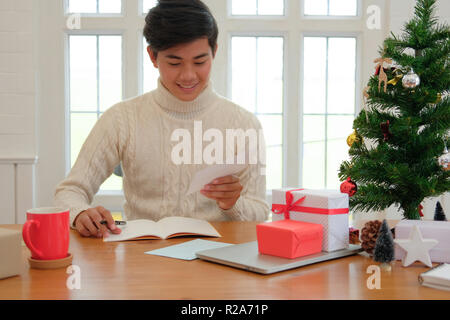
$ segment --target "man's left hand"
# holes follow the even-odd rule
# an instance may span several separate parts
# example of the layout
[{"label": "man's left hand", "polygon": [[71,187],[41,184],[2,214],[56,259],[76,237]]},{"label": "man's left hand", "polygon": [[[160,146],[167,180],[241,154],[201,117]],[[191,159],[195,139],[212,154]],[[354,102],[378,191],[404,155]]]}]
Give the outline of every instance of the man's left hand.
[{"label": "man's left hand", "polygon": [[238,177],[234,175],[231,175],[219,178],[204,186],[204,188],[200,192],[207,197],[216,201],[218,205],[221,209],[226,210],[231,209],[239,198],[241,192],[243,188]]}]

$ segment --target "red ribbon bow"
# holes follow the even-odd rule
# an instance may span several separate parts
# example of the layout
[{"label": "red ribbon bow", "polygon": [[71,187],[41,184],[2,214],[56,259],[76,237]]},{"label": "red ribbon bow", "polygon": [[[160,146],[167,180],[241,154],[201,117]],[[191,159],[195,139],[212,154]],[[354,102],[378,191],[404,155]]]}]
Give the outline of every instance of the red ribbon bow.
[{"label": "red ribbon bow", "polygon": [[306,196],[303,197],[296,201],[297,202],[292,203],[294,197],[291,192],[305,190],[303,189],[295,189],[286,191],[286,205],[280,204],[272,204],[272,211],[276,214],[284,214],[286,220],[291,218],[289,212],[292,211],[309,213],[320,214],[345,214],[349,213],[349,208],[344,208],[328,209],[311,207],[299,206],[297,205],[303,202]]},{"label": "red ribbon bow", "polygon": [[290,215],[289,212],[296,206],[302,202],[303,202],[306,197],[307,196],[304,196],[293,203],[292,204],[294,197],[292,194],[293,191],[298,191],[303,190],[305,189],[295,189],[287,191],[286,192],[286,205],[280,204],[272,204],[272,211],[276,214],[284,214],[285,219],[290,219]]}]

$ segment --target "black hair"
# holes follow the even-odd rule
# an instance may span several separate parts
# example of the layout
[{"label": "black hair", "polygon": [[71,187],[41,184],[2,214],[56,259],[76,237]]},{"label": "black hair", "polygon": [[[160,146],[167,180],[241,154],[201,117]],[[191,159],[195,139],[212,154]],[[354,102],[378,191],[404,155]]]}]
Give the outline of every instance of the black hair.
[{"label": "black hair", "polygon": [[216,21],[209,9],[201,0],[158,0],[158,4],[149,11],[145,19],[145,26],[143,32],[148,44],[151,48],[156,57],[159,51],[165,50],[177,45],[191,42],[200,38],[206,37],[214,55],[215,49],[217,44],[218,30]]}]

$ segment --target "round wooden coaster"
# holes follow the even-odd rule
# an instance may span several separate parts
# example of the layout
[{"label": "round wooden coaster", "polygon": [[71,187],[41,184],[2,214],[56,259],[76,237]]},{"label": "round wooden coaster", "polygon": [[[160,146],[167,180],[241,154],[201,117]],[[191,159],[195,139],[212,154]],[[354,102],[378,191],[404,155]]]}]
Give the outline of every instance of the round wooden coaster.
[{"label": "round wooden coaster", "polygon": [[73,257],[71,253],[68,253],[68,256],[62,259],[48,260],[39,260],[28,257],[28,260],[31,268],[38,269],[53,269],[62,268],[71,265]]}]

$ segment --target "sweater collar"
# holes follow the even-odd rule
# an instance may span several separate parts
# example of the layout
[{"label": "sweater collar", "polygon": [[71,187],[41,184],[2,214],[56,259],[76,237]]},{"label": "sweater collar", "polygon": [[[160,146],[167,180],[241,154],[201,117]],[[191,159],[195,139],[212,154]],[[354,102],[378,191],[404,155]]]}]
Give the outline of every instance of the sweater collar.
[{"label": "sweater collar", "polygon": [[159,106],[166,111],[180,113],[197,113],[202,111],[210,106],[214,96],[214,91],[212,87],[212,83],[210,79],[208,84],[198,96],[194,100],[190,101],[183,101],[174,96],[161,82],[160,78],[158,78],[158,84],[157,88],[155,92],[155,99]]}]

